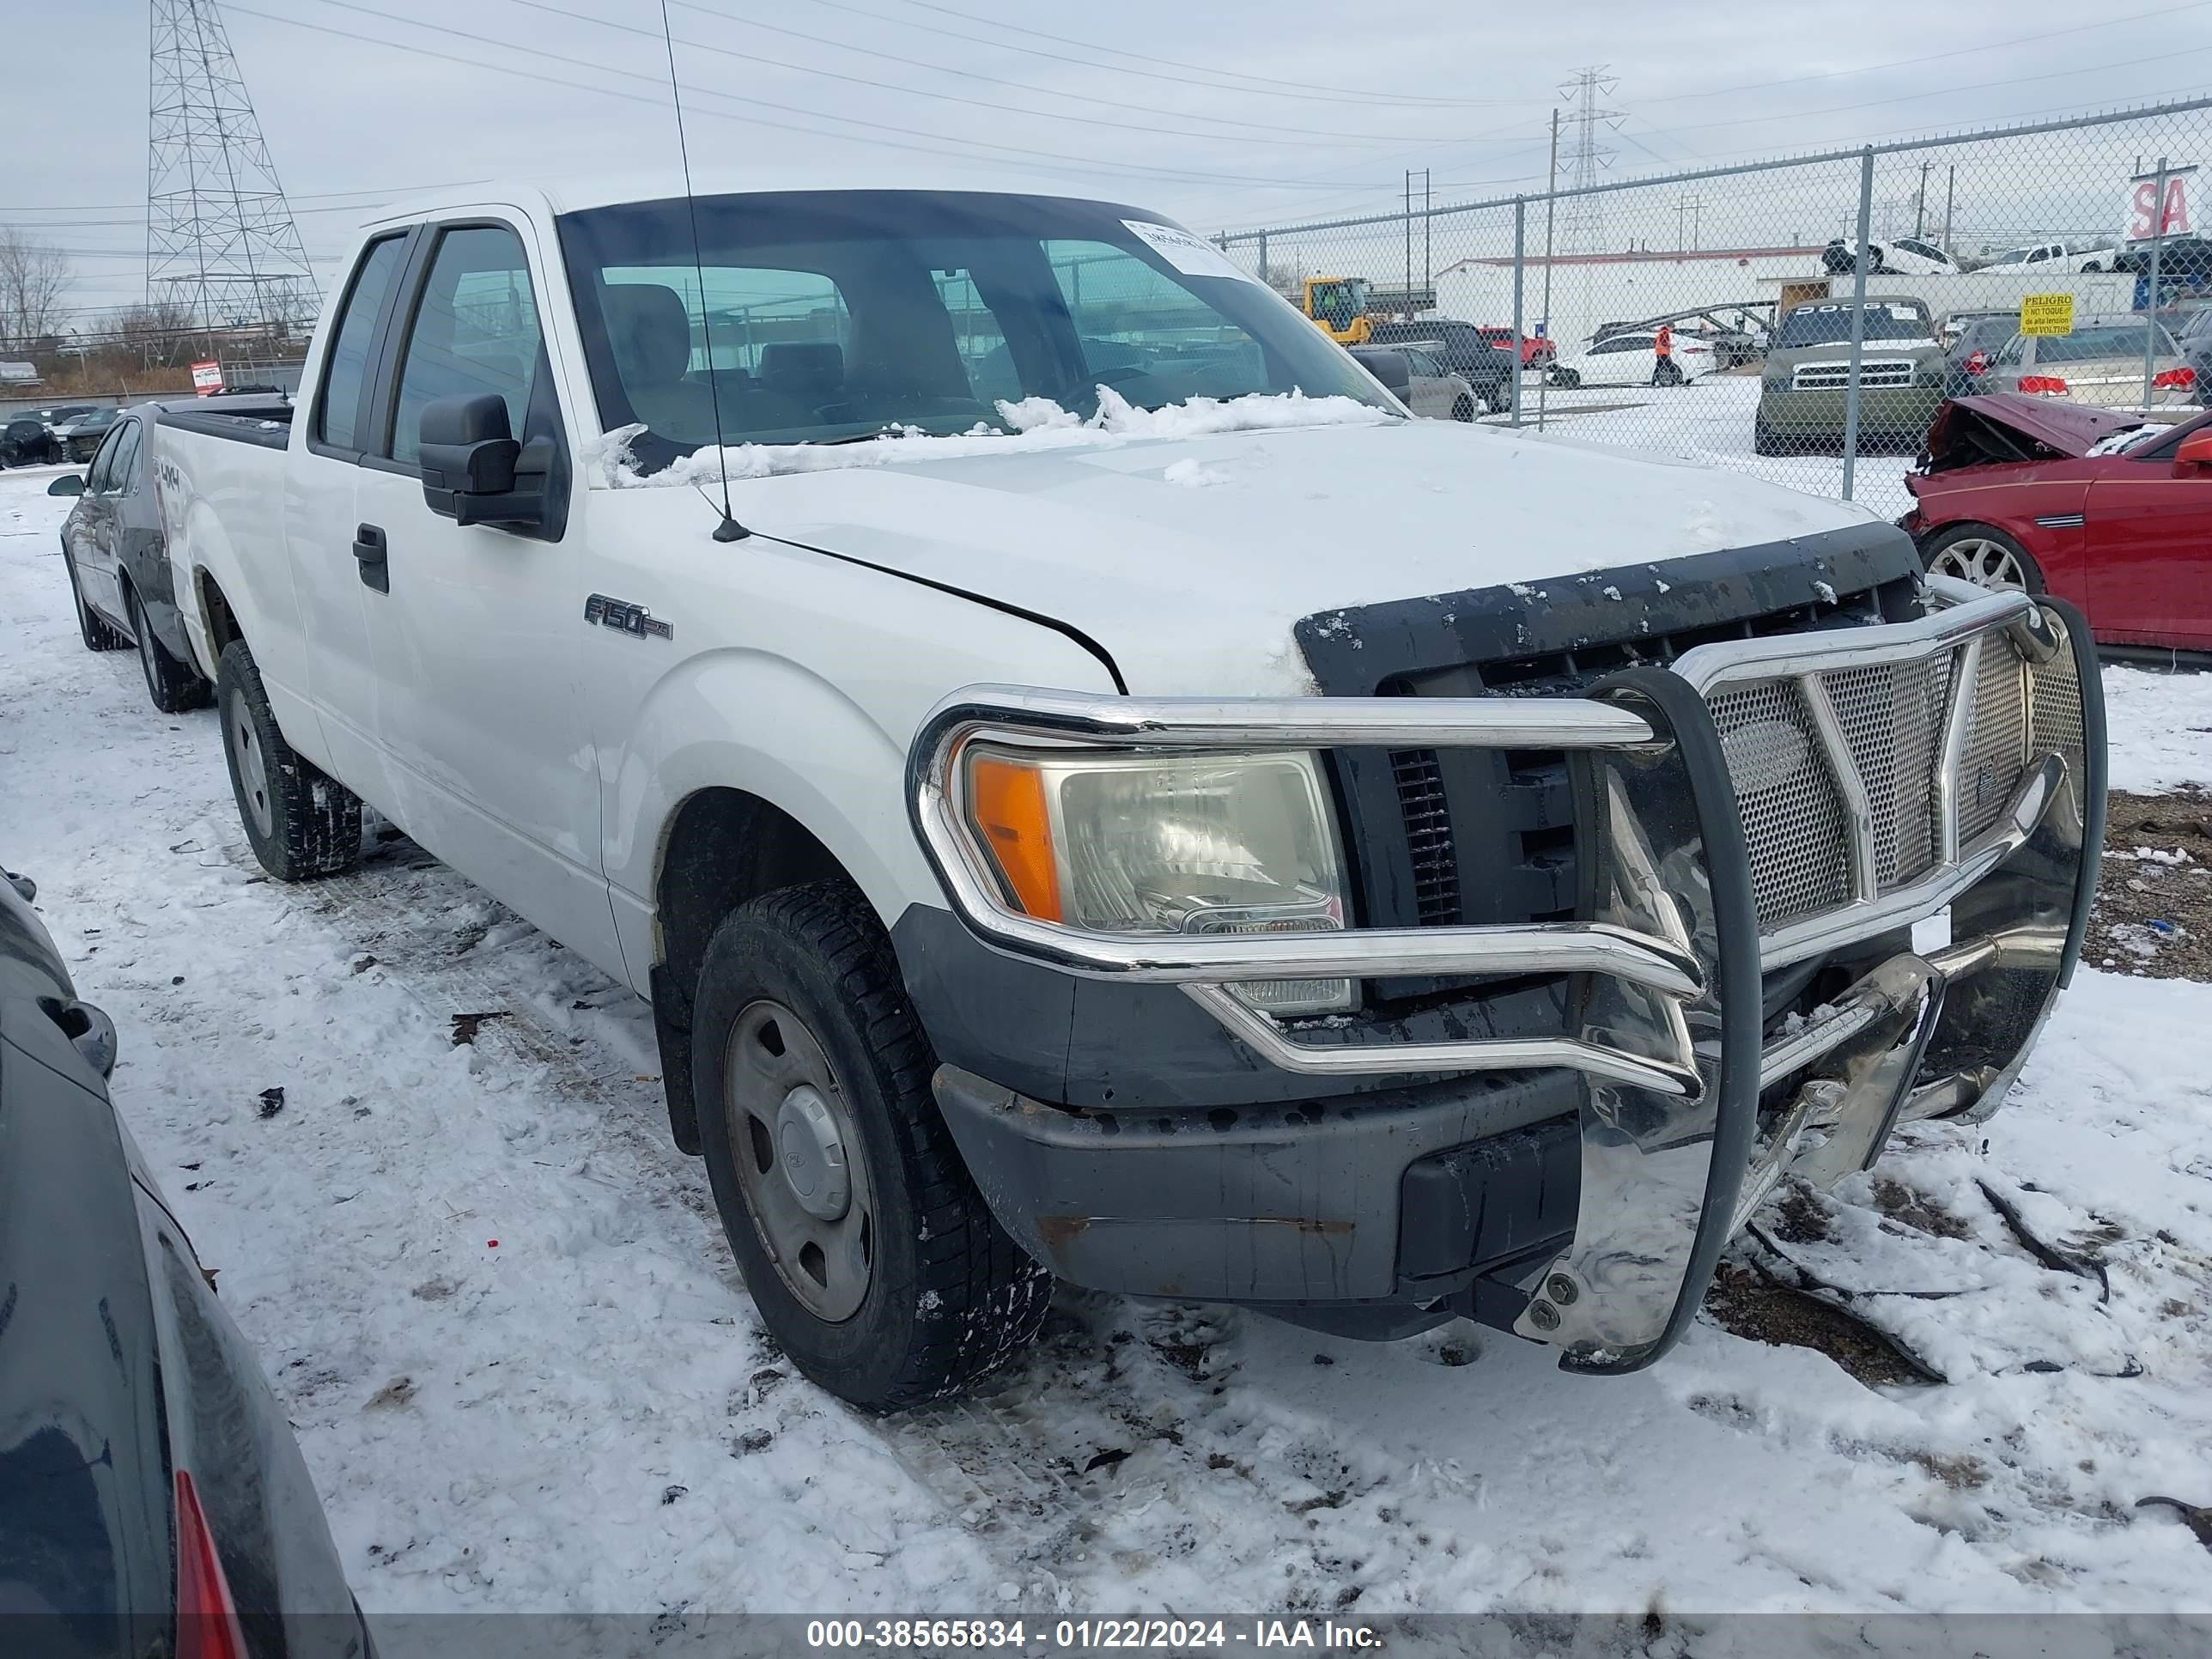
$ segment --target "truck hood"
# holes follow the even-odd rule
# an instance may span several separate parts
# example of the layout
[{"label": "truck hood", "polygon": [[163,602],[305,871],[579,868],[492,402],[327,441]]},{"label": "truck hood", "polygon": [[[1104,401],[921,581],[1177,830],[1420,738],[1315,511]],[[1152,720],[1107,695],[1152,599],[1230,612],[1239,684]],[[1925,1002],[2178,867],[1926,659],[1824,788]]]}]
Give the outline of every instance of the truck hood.
[{"label": "truck hood", "polygon": [[756,533],[859,560],[1048,617],[1085,632],[1110,653],[1133,693],[1166,695],[1295,695],[1315,690],[1291,631],[1297,620],[1325,611],[1574,575],[1731,548],[1796,541],[1875,520],[1869,511],[1662,457],[1449,422],[1405,422],[1242,432],[933,459],[749,479],[732,484],[735,514]]}]

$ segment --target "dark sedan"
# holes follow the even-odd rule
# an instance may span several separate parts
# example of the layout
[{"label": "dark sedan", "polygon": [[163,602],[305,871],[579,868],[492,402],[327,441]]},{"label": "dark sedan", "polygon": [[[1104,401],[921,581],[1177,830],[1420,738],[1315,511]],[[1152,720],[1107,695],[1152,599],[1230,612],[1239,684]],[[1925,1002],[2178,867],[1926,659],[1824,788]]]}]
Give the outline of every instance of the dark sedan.
[{"label": "dark sedan", "polygon": [[67,461],[82,464],[93,459],[103,440],[121,416],[121,411],[110,407],[87,410],[54,424],[53,431],[63,447]]},{"label": "dark sedan", "polygon": [[110,428],[85,475],[64,475],[48,486],[50,494],[79,498],[61,531],[62,551],[84,644],[95,652],[136,647],[151,702],[159,711],[173,714],[207,704],[212,689],[194,662],[177,603],[154,478],[152,428],[160,417],[160,406],[149,404],[122,412]]},{"label": "dark sedan", "polygon": [[47,422],[33,415],[13,417],[0,425],[0,466],[27,466],[59,463],[64,458],[64,447]]},{"label": "dark sedan", "polygon": [[113,1024],[79,998],[21,878],[0,876],[0,1612],[9,1651],[81,1659],[197,1656],[201,1659],[362,1659],[371,1650],[310,1479],[284,1416],[110,1101],[106,1083],[117,1052]]}]

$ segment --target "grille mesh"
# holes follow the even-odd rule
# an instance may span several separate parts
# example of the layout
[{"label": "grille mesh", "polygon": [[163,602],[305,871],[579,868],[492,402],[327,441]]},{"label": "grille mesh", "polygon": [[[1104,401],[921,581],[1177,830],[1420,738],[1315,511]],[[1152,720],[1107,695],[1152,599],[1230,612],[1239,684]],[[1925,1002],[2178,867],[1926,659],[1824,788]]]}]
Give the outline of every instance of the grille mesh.
[{"label": "grille mesh", "polygon": [[[1749,848],[1759,922],[1764,931],[1845,905],[1851,899],[1849,821],[1831,760],[1795,680],[1774,680],[1728,688],[1709,702],[1728,762]],[[1866,665],[1827,671],[1820,676],[1868,800],[1877,890],[1886,894],[1920,880],[1937,866],[1941,843],[1939,775],[1958,659],[1956,652],[1917,662]],[[2078,766],[2082,740],[2079,688],[2069,648],[2047,664],[2027,665],[2004,633],[1986,633],[1961,762],[1960,837],[1967,844],[1992,828],[2019,785],[2028,754],[2060,750]]]},{"label": "grille mesh", "polygon": [[1935,778],[1949,690],[1951,663],[1948,656],[1923,662],[1875,665],[1838,671],[1823,676],[1866,791],[1873,825],[1877,884],[1883,890],[1914,880],[1934,866],[1936,847]]},{"label": "grille mesh", "polygon": [[2055,750],[2066,755],[2077,769],[2085,739],[2077,667],[2070,639],[2047,662],[2033,665],[2031,670],[2032,738],[2033,751],[2041,755]]},{"label": "grille mesh", "polygon": [[1846,821],[1842,803],[1820,755],[1820,742],[1796,688],[1788,682],[1771,681],[1719,692],[1710,706],[1733,776],[1753,868],[1753,886],[1760,924],[1765,929],[1840,906],[1849,899]]},{"label": "grille mesh", "polygon": [[1974,707],[1960,769],[1960,833],[1962,844],[1972,841],[1996,823],[2017,786],[2024,768],[2025,721],[2023,718],[2022,658],[2004,634],[1984,635]]}]

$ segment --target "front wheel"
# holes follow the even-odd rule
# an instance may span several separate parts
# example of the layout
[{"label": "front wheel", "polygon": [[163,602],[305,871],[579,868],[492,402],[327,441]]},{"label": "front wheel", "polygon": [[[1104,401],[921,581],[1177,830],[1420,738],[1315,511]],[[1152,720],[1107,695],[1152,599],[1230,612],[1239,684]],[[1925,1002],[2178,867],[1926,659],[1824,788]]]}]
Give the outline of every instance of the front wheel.
[{"label": "front wheel", "polygon": [[891,1412],[966,1390],[1024,1352],[1049,1305],[1050,1277],[1000,1228],[969,1176],[930,1092],[935,1057],[908,1000],[888,939],[862,896],[842,880],[782,889],[743,905],[722,921],[708,946],[694,1006],[693,1077],[702,1150],[725,1232],[764,1325],[798,1367],[819,1385],[865,1411]]},{"label": "front wheel", "polygon": [[1475,419],[1475,410],[1473,399],[1468,397],[1461,397],[1455,400],[1452,410],[1452,418],[1456,422],[1471,422]]},{"label": "front wheel", "polygon": [[1560,389],[1577,389],[1583,382],[1579,371],[1570,368],[1553,368],[1549,372],[1551,385]]},{"label": "front wheel", "polygon": [[1955,578],[1995,592],[2016,591],[2041,595],[2045,590],[2044,576],[2033,556],[2012,536],[1990,526],[1970,524],[1952,526],[1930,538],[1923,547],[1923,564],[1929,574]]},{"label": "front wheel", "polygon": [[358,857],[363,827],[360,798],[299,756],[284,738],[270,708],[258,667],[244,640],[234,640],[219,658],[216,697],[228,769],[246,835],[257,860],[271,877],[290,883],[337,873],[350,866]]}]

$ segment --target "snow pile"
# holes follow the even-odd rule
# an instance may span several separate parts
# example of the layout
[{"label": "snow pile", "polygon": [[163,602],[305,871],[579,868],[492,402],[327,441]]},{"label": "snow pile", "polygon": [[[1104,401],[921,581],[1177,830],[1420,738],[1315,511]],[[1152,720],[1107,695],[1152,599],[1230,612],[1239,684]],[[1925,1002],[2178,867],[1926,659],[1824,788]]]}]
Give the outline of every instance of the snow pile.
[{"label": "snow pile", "polygon": [[972,456],[1109,447],[1140,440],[1176,440],[1224,433],[1322,426],[1382,424],[1401,419],[1385,410],[1341,395],[1310,398],[1301,392],[1223,399],[1200,397],[1155,410],[1136,407],[1109,386],[1099,386],[1097,413],[1085,418],[1044,397],[1000,402],[997,408],[1011,433],[980,422],[966,433],[933,436],[910,427],[895,427],[878,436],[841,443],[747,444],[702,449],[649,476],[638,472],[629,450],[642,425],[618,428],[599,440],[590,459],[599,483],[608,487],[693,487],[732,481],[805,472],[931,462]]},{"label": "snow pile", "polygon": [[2212,674],[2157,672],[2115,665],[2104,670],[2112,788],[2137,793],[2160,793],[2184,787],[2212,787]]}]

